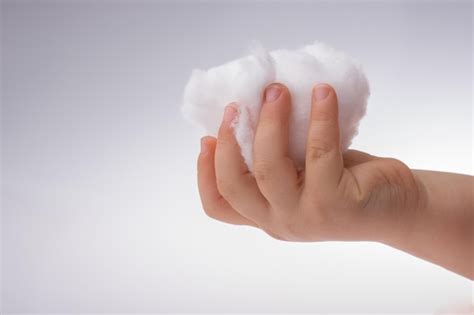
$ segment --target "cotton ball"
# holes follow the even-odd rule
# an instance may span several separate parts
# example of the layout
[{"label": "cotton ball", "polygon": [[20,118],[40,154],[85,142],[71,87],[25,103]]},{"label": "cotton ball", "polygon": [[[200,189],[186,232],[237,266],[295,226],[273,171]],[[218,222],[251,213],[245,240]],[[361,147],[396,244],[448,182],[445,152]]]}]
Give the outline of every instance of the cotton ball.
[{"label": "cotton ball", "polygon": [[236,139],[241,149],[242,156],[249,169],[252,170],[252,147],[265,87],[272,82],[279,82],[287,86],[291,94],[292,108],[289,127],[290,133],[289,154],[298,169],[304,169],[306,142],[311,106],[311,93],[314,85],[320,83],[330,84],[335,90],[338,98],[339,106],[340,143],[342,151],[346,151],[357,132],[359,121],[364,116],[369,92],[368,82],[359,63],[344,53],[320,42],[295,50],[280,49],[268,52],[257,44],[250,55],[207,70],[194,70],[184,92],[184,103],[181,110],[186,119],[203,128],[206,134],[216,135],[222,119],[224,107],[233,102],[238,104],[239,116],[233,123]]}]

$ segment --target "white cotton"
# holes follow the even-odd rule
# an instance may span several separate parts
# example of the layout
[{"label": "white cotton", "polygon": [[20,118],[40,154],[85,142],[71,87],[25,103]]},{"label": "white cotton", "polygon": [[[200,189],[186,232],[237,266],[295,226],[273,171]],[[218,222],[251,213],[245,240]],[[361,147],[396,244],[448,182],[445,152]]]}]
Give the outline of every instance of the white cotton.
[{"label": "white cotton", "polygon": [[304,169],[305,151],[311,106],[311,93],[314,85],[320,83],[330,84],[336,91],[339,105],[340,144],[342,151],[346,151],[357,132],[360,119],[364,116],[369,92],[368,82],[360,64],[348,55],[320,42],[294,50],[279,49],[269,52],[257,45],[250,55],[207,70],[194,70],[184,92],[184,101],[182,112],[186,119],[204,128],[205,134],[216,135],[221,122],[225,106],[233,102],[238,104],[239,116],[233,123],[236,139],[241,149],[242,155],[249,169],[252,170],[252,147],[265,87],[272,82],[278,82],[287,86],[291,94],[292,108],[289,127],[290,135],[289,152],[298,169]]}]

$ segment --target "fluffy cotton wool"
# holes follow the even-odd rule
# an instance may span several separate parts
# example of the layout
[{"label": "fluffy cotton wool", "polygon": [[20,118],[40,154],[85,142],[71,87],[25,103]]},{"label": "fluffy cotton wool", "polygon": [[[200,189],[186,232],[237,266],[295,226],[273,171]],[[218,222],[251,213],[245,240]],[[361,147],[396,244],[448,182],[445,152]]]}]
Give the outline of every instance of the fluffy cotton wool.
[{"label": "fluffy cotton wool", "polygon": [[343,151],[347,150],[357,130],[360,119],[364,116],[369,92],[368,82],[359,63],[344,53],[320,42],[295,50],[280,49],[269,52],[257,44],[250,55],[207,70],[193,70],[184,92],[184,103],[182,107],[182,113],[188,120],[202,127],[206,134],[216,135],[222,118],[224,107],[233,102],[238,103],[239,115],[233,123],[236,138],[241,150],[242,155],[249,169],[252,170],[252,147],[265,87],[272,82],[279,82],[287,86],[291,92],[292,108],[290,120],[290,135],[289,152],[298,169],[304,168],[305,150],[311,105],[311,92],[314,85],[320,83],[330,84],[336,91],[339,103],[340,144]]}]

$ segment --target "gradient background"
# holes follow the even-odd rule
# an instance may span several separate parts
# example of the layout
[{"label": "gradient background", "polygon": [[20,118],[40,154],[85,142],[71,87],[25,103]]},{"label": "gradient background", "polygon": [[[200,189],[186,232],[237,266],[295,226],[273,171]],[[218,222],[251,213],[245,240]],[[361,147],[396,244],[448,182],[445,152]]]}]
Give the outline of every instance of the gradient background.
[{"label": "gradient background", "polygon": [[372,88],[367,116],[352,147],[377,155],[397,157],[413,168],[433,169],[472,174],[472,5],[471,1],[433,2],[308,2],[95,1],[1,1],[2,146],[2,307],[4,312],[313,312],[432,312],[444,306],[471,300],[472,282],[432,264],[380,244],[331,242],[305,244],[280,242],[253,228],[230,226],[210,219],[202,212],[195,182],[195,162],[201,135],[182,120],[179,110],[183,88],[193,67],[207,68],[241,56],[252,39],[258,39],[268,48],[295,48],[318,39],[345,50],[363,63]]}]

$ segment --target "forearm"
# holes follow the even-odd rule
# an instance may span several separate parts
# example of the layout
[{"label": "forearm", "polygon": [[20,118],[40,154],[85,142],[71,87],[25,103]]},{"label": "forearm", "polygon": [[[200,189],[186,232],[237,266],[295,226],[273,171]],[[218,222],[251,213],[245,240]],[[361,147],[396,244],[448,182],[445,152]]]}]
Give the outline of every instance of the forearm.
[{"label": "forearm", "polygon": [[414,175],[420,182],[423,196],[422,205],[407,217],[413,221],[408,233],[404,232],[388,244],[389,245],[441,266],[473,280],[473,225],[474,219],[473,196],[473,176],[430,171],[414,170]]}]

